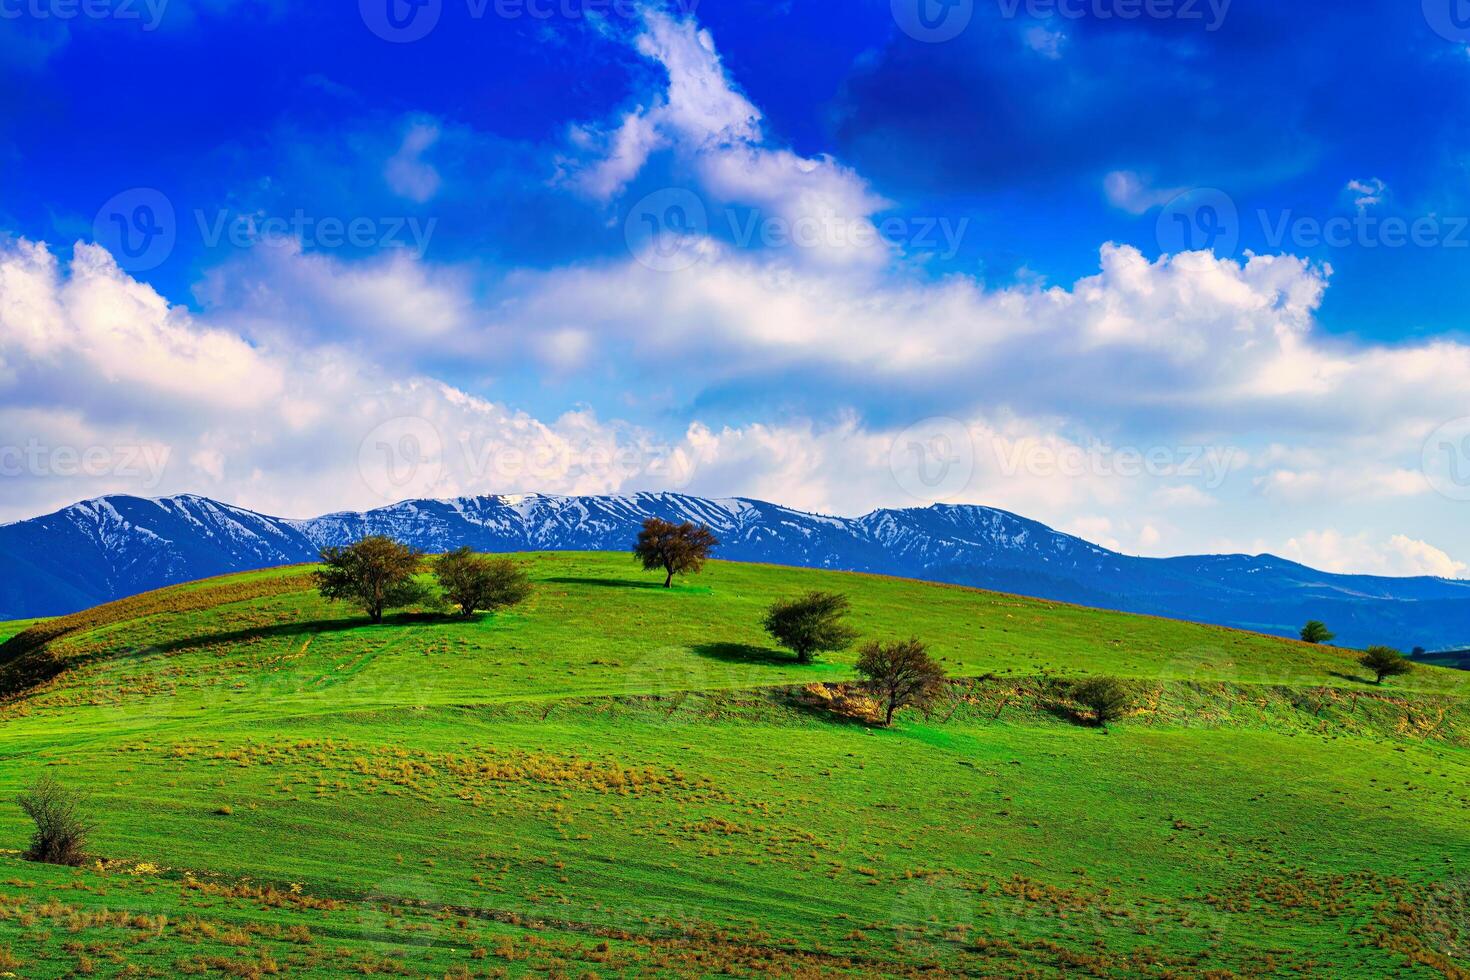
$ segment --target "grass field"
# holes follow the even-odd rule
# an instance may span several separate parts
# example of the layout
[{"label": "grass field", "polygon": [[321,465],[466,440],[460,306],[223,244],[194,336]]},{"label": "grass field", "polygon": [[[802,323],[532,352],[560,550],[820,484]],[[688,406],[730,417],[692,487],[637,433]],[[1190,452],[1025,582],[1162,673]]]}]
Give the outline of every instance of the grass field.
[{"label": "grass field", "polygon": [[[1352,653],[1220,629],[878,577],[719,563],[667,592],[623,555],[527,555],[537,593],[514,612],[467,622],[421,614],[377,625],[317,598],[302,567],[185,585],[31,627],[0,648],[0,800],[11,798],[44,771],[91,794],[96,862],[75,871],[21,861],[29,826],[16,806],[0,809],[0,975],[432,976],[599,975],[1470,976],[1470,674],[1426,666],[1381,688],[1366,683]],[[924,637],[957,681],[934,715],[906,714],[888,731],[830,712],[809,685],[850,681],[851,651],[802,668],[760,632],[759,616],[771,599],[813,587],[846,592],[864,638]],[[1076,723],[1065,708],[1066,679],[1103,672],[1133,680],[1138,710],[1105,732]]]}]

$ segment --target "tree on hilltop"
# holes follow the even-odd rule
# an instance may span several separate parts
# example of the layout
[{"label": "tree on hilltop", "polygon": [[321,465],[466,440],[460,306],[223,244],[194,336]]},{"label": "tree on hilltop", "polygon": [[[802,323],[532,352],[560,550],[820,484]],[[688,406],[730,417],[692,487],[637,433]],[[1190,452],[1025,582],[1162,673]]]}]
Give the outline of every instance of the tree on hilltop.
[{"label": "tree on hilltop", "polygon": [[666,573],[665,588],[670,588],[675,574],[698,573],[720,542],[706,525],[697,526],[687,521],[679,525],[657,518],[648,518],[643,524],[633,551],[635,559],[641,562],[645,570],[663,569]]},{"label": "tree on hilltop", "polygon": [[345,601],[361,607],[374,623],[381,623],[384,610],[434,600],[430,590],[415,579],[423,564],[423,552],[382,536],[369,536],[346,547],[331,546],[321,549],[320,558],[324,566],[313,573],[319,593],[330,601]]},{"label": "tree on hilltop", "polygon": [[811,664],[817,653],[846,649],[856,640],[858,633],[843,621],[850,610],[849,600],[841,594],[813,591],[801,596],[776,602],[769,609],[763,621],[764,628],[778,643],[796,653],[799,664]]},{"label": "tree on hilltop", "polygon": [[530,596],[532,587],[529,577],[519,565],[509,558],[474,554],[469,547],[462,547],[439,557],[434,563],[434,573],[446,599],[459,608],[461,615],[467,618],[480,609],[492,612],[518,604]]},{"label": "tree on hilltop", "polygon": [[929,656],[927,645],[916,639],[888,644],[875,641],[864,646],[854,669],[868,679],[866,685],[871,693],[880,700],[885,710],[885,725],[891,726],[895,711],[907,707],[915,707],[926,710],[942,692],[946,678],[943,668]]},{"label": "tree on hilltop", "polygon": [[1375,674],[1375,684],[1381,685],[1386,677],[1399,676],[1409,673],[1413,668],[1413,664],[1398,650],[1385,646],[1372,646],[1367,649],[1359,660],[1359,664]]},{"label": "tree on hilltop", "polygon": [[1300,630],[1300,637],[1302,641],[1311,644],[1322,644],[1329,643],[1335,638],[1336,634],[1330,631],[1323,622],[1316,620],[1311,620]]}]

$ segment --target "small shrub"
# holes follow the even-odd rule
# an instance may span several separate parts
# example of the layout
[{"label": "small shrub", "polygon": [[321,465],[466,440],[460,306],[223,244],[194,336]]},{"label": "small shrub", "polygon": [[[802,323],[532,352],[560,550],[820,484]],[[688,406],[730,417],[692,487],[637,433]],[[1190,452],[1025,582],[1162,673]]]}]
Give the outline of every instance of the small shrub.
[{"label": "small shrub", "polygon": [[30,846],[24,855],[27,860],[58,865],[77,866],[83,863],[87,838],[93,827],[81,815],[85,800],[80,794],[65,787],[49,775],[42,775],[16,802],[35,824]]},{"label": "small shrub", "polygon": [[764,628],[778,643],[796,653],[798,662],[811,665],[817,653],[846,649],[855,641],[858,633],[843,621],[850,609],[849,599],[839,594],[813,591],[801,596],[776,602],[769,609],[763,621]]},{"label": "small shrub", "polygon": [[1408,673],[1412,670],[1413,664],[1397,650],[1386,646],[1374,646],[1368,648],[1359,660],[1359,664],[1375,674],[1375,683],[1381,685],[1385,677],[1400,676]]},{"label": "small shrub", "polygon": [[1092,712],[1093,722],[1097,727],[1105,728],[1108,723],[1122,718],[1132,706],[1133,698],[1131,690],[1124,682],[1116,678],[1103,676],[1089,678],[1074,685],[1070,693],[1073,700]]},{"label": "small shrub", "polygon": [[530,596],[532,587],[529,577],[512,559],[474,554],[469,547],[463,547],[439,557],[434,565],[434,573],[447,600],[458,607],[462,616],[468,617],[478,610],[494,611],[519,604]]}]

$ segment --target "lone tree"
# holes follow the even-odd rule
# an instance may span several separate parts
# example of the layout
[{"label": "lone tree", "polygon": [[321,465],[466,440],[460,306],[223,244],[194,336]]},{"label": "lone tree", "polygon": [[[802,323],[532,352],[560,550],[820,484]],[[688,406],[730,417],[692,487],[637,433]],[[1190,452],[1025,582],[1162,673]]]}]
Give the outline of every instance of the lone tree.
[{"label": "lone tree", "polygon": [[35,825],[29,849],[24,854],[24,859],[43,863],[73,866],[83,863],[86,840],[93,826],[81,815],[86,800],[78,793],[65,787],[49,775],[41,775],[29,790],[18,797],[17,803]]},{"label": "lone tree", "polygon": [[916,707],[926,711],[942,691],[946,676],[941,666],[931,658],[926,645],[917,639],[888,644],[875,641],[864,646],[854,668],[868,679],[866,686],[885,707],[885,726],[891,726],[895,712],[906,707]]},{"label": "lone tree", "polygon": [[1074,685],[1070,692],[1073,700],[1092,711],[1094,724],[1098,727],[1105,728],[1109,722],[1121,719],[1132,705],[1132,693],[1126,684],[1117,678],[1102,676],[1086,679]]},{"label": "lone tree", "polygon": [[1335,633],[1331,632],[1323,622],[1316,620],[1311,620],[1300,631],[1301,640],[1310,644],[1327,644],[1335,638]]},{"label": "lone tree", "polygon": [[676,525],[658,518],[649,518],[643,524],[633,552],[636,559],[641,561],[645,570],[663,569],[666,573],[665,588],[670,588],[675,574],[699,572],[719,542],[706,525],[696,526],[689,522]]},{"label": "lone tree", "polygon": [[362,607],[374,623],[380,623],[385,609],[405,606],[432,600],[429,590],[415,579],[423,564],[423,553],[383,536],[368,536],[350,546],[322,548],[320,557],[325,566],[314,573],[317,588],[323,597],[332,601],[346,601]]},{"label": "lone tree", "polygon": [[856,640],[858,633],[842,620],[850,610],[849,599],[839,594],[814,591],[801,596],[776,602],[769,609],[763,621],[764,628],[779,644],[795,652],[799,663],[811,665],[817,653],[846,649]]},{"label": "lone tree", "polygon": [[1375,674],[1375,683],[1381,685],[1386,677],[1399,676],[1409,673],[1413,668],[1413,664],[1398,650],[1385,646],[1372,646],[1367,649],[1358,663]]},{"label": "lone tree", "polygon": [[459,608],[461,615],[467,618],[480,609],[492,612],[518,604],[530,596],[532,588],[528,575],[512,559],[474,554],[469,547],[461,547],[438,558],[434,564],[434,573],[446,599]]}]

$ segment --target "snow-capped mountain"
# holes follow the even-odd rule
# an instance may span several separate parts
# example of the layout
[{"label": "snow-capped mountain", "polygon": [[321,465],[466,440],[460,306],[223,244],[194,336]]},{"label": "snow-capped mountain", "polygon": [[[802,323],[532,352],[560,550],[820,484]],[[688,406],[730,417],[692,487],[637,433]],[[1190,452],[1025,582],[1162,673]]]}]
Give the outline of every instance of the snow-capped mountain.
[{"label": "snow-capped mountain", "polygon": [[349,543],[367,534],[386,534],[433,553],[466,544],[481,551],[626,550],[646,517],[708,524],[720,538],[722,558],[899,575],[1291,635],[1310,617],[1327,621],[1348,646],[1379,642],[1441,650],[1470,643],[1470,582],[1427,578],[1407,579],[1327,574],[1276,557],[1232,555],[1153,559],[1125,556],[1010,513],[974,505],[876,511],[858,518],[825,517],[746,498],[707,499],[669,493],[644,493],[628,496],[573,497],[530,495],[407,501],[363,513],[344,512],[305,520],[278,519],[194,495],[151,499],[116,495],[86,501],[42,517],[0,526],[0,619],[60,614],[157,587],[229,572],[313,560],[322,546]]}]

